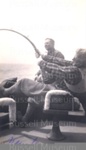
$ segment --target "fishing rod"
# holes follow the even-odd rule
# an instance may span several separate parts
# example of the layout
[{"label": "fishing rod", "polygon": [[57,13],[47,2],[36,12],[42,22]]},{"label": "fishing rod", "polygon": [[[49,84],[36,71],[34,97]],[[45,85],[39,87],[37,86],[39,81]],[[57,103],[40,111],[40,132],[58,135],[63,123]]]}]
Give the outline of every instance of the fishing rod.
[{"label": "fishing rod", "polygon": [[0,29],[0,31],[8,31],[13,32],[18,34],[24,38],[28,41],[30,42],[30,43],[33,47],[36,53],[40,56],[41,54],[39,50],[37,49],[35,45],[28,37],[21,33],[12,29],[10,29],[2,28],[4,29]]}]

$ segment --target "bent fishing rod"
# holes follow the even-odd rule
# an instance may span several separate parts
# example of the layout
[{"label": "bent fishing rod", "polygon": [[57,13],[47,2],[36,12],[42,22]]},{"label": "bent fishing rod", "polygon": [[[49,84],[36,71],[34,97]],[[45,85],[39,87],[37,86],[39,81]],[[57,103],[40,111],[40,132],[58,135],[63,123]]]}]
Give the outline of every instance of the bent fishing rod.
[{"label": "bent fishing rod", "polygon": [[29,41],[29,42],[33,47],[35,51],[38,55],[41,55],[40,51],[37,49],[35,45],[28,37],[21,33],[12,29],[2,28],[4,29],[0,29],[0,31],[8,31],[13,32],[17,34],[18,34],[24,38],[28,41]]}]

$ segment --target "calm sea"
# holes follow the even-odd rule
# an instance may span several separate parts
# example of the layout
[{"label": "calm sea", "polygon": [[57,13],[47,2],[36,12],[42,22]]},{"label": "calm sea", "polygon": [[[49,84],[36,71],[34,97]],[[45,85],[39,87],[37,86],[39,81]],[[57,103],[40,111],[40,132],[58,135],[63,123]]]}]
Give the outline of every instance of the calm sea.
[{"label": "calm sea", "polygon": [[29,64],[0,64],[0,82],[4,80],[4,79],[8,79],[14,77],[18,77],[18,79],[25,78],[29,78],[33,79],[36,72],[37,72],[38,68],[38,66],[37,65]]}]

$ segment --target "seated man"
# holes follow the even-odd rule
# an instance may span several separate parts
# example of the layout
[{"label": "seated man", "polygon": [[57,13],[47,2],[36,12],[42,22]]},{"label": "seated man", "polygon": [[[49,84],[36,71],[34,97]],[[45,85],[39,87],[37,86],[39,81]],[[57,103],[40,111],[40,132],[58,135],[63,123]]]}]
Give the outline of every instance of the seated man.
[{"label": "seated man", "polygon": [[[47,54],[46,54],[48,57],[51,56],[59,58],[64,59],[64,55],[58,50],[55,49],[55,41],[54,40],[50,38],[46,38],[45,41],[44,46],[47,51]],[[35,81],[42,82],[43,82],[41,71],[40,69],[36,74],[35,77]],[[53,86],[57,87],[57,84],[59,83],[55,82],[54,81]],[[36,53],[36,57],[38,58],[41,54]],[[47,72],[46,73],[47,75]]]},{"label": "seated man", "polygon": [[[61,59],[59,59],[55,57],[42,56],[43,60],[40,61],[39,64],[40,67],[42,72],[43,80],[43,81],[47,83],[47,81],[51,83],[51,81],[50,74],[54,80],[64,80],[64,85],[65,83],[66,90],[70,91],[75,97],[79,98],[79,99],[83,106],[86,112],[86,49],[79,49],[76,51],[75,58],[74,56],[73,61],[68,61]],[[48,72],[47,77],[46,75],[43,71],[44,70]],[[60,86],[63,90],[63,86],[62,84],[62,88],[60,84]]]}]

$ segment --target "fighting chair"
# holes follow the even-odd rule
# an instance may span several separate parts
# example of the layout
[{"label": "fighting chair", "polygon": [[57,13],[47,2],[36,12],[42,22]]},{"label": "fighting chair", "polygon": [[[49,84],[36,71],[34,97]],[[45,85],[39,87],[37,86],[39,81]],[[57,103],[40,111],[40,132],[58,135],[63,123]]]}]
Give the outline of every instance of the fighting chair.
[{"label": "fighting chair", "polygon": [[71,115],[73,119],[72,121],[74,121],[74,118],[76,122],[78,117],[78,121],[80,121],[80,117],[81,117],[85,116],[85,112],[82,106],[82,105],[76,97],[73,97],[73,95],[66,91],[62,90],[52,90],[48,92],[47,93],[45,97],[44,107],[43,112],[46,114],[52,115],[53,117],[53,123],[51,131],[47,137],[49,138],[47,139],[53,140],[60,141],[58,140],[63,140],[65,137],[62,133],[60,129],[59,122],[61,120],[71,120]]}]

